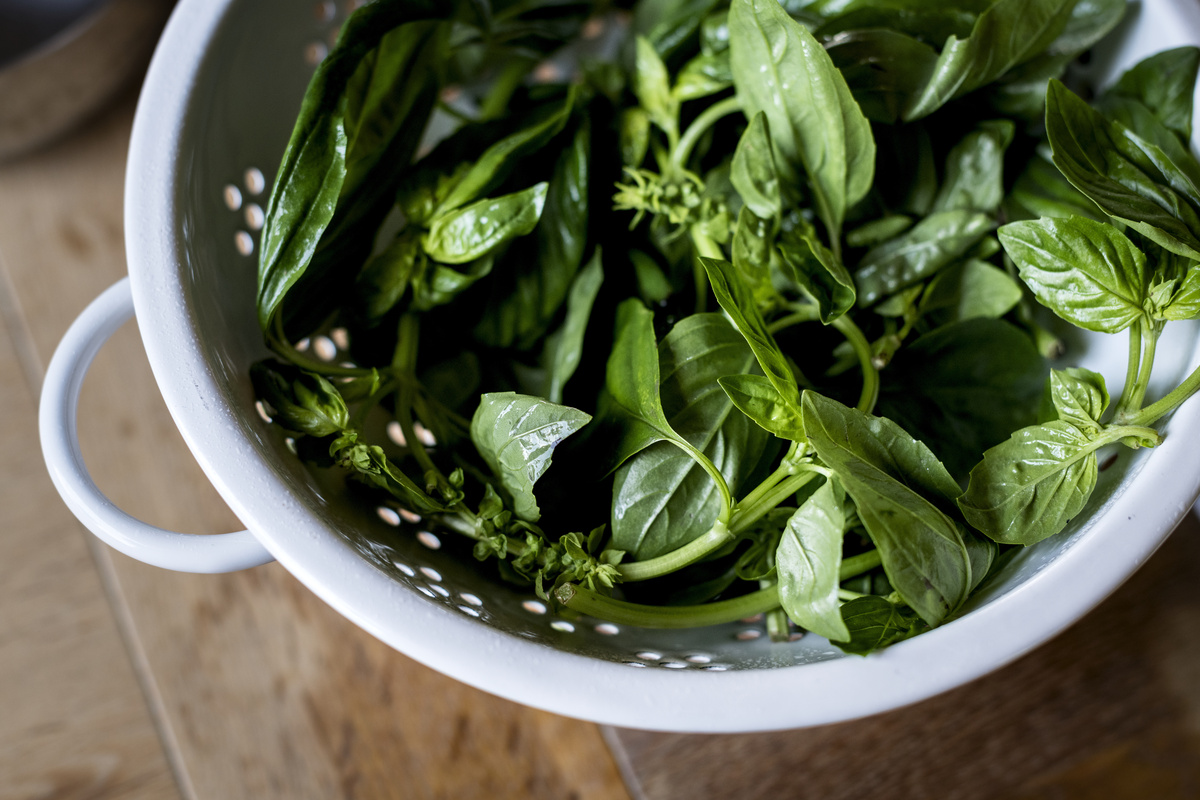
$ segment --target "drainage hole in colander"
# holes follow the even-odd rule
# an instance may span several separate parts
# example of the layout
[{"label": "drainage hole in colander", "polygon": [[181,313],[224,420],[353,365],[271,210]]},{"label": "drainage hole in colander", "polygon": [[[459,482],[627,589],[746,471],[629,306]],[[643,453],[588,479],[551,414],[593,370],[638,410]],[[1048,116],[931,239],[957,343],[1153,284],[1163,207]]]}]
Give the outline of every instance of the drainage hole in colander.
[{"label": "drainage hole in colander", "polygon": [[615,625],[611,623],[600,623],[595,626],[594,629],[597,633],[608,636],[617,635],[619,632],[619,628]]},{"label": "drainage hole in colander", "polygon": [[643,651],[635,654],[638,659],[642,659],[644,661],[657,661],[662,658],[662,654],[652,651]]},{"label": "drainage hole in colander", "polygon": [[336,4],[331,0],[325,0],[322,2],[318,2],[314,8],[316,20],[321,23],[331,22],[334,18],[336,13]]},{"label": "drainage hole in colander", "polygon": [[478,607],[483,605],[483,601],[477,596],[473,594],[464,592],[459,594],[459,598],[469,605]]},{"label": "drainage hole in colander", "polygon": [[248,256],[252,254],[254,249],[254,242],[252,236],[245,231],[237,231],[234,240],[235,247],[238,253],[244,256]]},{"label": "drainage hole in colander", "polygon": [[420,568],[420,572],[431,581],[438,582],[442,580],[441,574],[436,570],[430,567],[424,566]]},{"label": "drainage hole in colander", "polygon": [[662,661],[659,666],[668,669],[684,669],[688,667],[686,663],[675,661]]},{"label": "drainage hole in colander", "polygon": [[405,563],[398,561],[393,561],[394,566],[407,577],[415,577],[416,573],[414,569]]},{"label": "drainage hole in colander", "polygon": [[750,641],[758,639],[762,636],[762,631],[757,629],[744,629],[735,634],[735,638],[740,641]]},{"label": "drainage hole in colander", "polygon": [[257,203],[252,203],[246,206],[244,213],[244,217],[247,225],[251,231],[258,231],[262,229],[265,221],[265,215],[263,209]]},{"label": "drainage hole in colander", "polygon": [[313,351],[317,357],[324,361],[329,362],[336,358],[338,351],[337,346],[329,337],[321,335],[314,338],[312,342]]},{"label": "drainage hole in colander", "polygon": [[702,665],[709,664],[712,660],[710,656],[703,654],[696,653],[686,657],[686,661],[687,661],[693,664]]},{"label": "drainage hole in colander", "polygon": [[231,211],[238,211],[242,205],[242,195],[239,189],[235,186],[231,184],[225,186],[223,190],[223,198],[227,208]]},{"label": "drainage hole in colander", "polygon": [[563,620],[555,620],[550,623],[551,628],[558,631],[568,633],[573,633],[575,630],[575,626],[570,622]]},{"label": "drainage hole in colander", "polygon": [[272,417],[262,400],[255,401],[255,408],[261,419],[268,423],[272,423]]},{"label": "drainage hole in colander", "polygon": [[628,666],[641,668],[645,668],[647,665],[646,663],[635,661],[625,661],[624,664]]},{"label": "drainage hole in colander", "polygon": [[434,534],[427,531],[420,531],[416,537],[421,544],[432,550],[438,550],[441,546],[441,540]]},{"label": "drainage hole in colander", "polygon": [[259,195],[264,191],[266,181],[263,173],[257,167],[250,167],[245,170],[244,177],[244,185],[250,194],[255,195]]},{"label": "drainage hole in colander", "polygon": [[701,667],[707,671],[725,671],[729,668],[727,665],[719,664],[712,664]]},{"label": "drainage hole in colander", "polygon": [[379,506],[376,510],[377,516],[385,523],[393,527],[398,527],[401,523],[400,515],[396,510],[386,506]]},{"label": "drainage hole in colander", "polygon": [[427,587],[421,586],[417,586],[417,590],[428,597],[436,600],[437,595],[433,591]]},{"label": "drainage hole in colander", "polygon": [[407,447],[407,442],[402,427],[398,421],[392,420],[387,425],[386,430],[388,437],[397,445],[401,447]]},{"label": "drainage hole in colander", "polygon": [[449,598],[450,592],[443,586],[439,584],[434,584],[429,587],[435,592],[435,593],[444,599]]},{"label": "drainage hole in colander", "polygon": [[527,611],[534,614],[543,615],[547,612],[547,607],[542,602],[535,600],[527,600],[522,603],[522,607]]},{"label": "drainage hole in colander", "polygon": [[457,605],[457,609],[463,613],[474,618],[479,618],[481,614],[479,610],[470,606],[464,605]]}]

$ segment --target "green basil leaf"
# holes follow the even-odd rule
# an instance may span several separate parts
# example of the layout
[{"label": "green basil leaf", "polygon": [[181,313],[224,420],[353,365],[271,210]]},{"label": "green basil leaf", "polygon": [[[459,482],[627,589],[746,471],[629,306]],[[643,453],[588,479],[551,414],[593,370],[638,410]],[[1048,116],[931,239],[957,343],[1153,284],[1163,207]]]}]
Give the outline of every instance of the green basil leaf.
[{"label": "green basil leaf", "polygon": [[633,30],[650,41],[662,58],[667,59],[697,36],[703,22],[718,4],[719,0],[641,0],[634,9]]},{"label": "green basil leaf", "polygon": [[630,167],[639,167],[645,159],[649,146],[650,136],[650,118],[643,108],[633,107],[622,110],[619,121],[619,140],[622,163]]},{"label": "green basil leaf", "polygon": [[671,294],[673,290],[670,281],[660,266],[647,254],[639,250],[630,250],[629,257],[635,271],[639,295],[644,302],[648,304],[660,303],[666,300]]},{"label": "green basil leaf", "polygon": [[540,398],[508,392],[483,394],[471,422],[471,438],[480,454],[513,499],[513,512],[522,520],[535,523],[541,514],[533,491],[534,485],[550,466],[554,449],[564,440],[590,422],[591,416],[577,409],[548,402]]},{"label": "green basil leaf", "polygon": [[494,264],[494,258],[488,255],[469,262],[465,271],[459,271],[450,266],[421,259],[424,269],[418,270],[412,280],[412,292],[411,309],[422,312],[447,303],[490,273]]},{"label": "green basil leaf", "polygon": [[836,478],[824,482],[796,511],[787,522],[776,552],[776,566],[781,606],[796,625],[833,641],[848,641],[852,638],[842,618],[838,593],[845,519],[843,508],[845,493]]},{"label": "green basil leaf", "polygon": [[[313,263],[319,247],[348,246],[365,258],[371,247],[371,232],[388,209],[398,174],[410,164],[426,121],[436,101],[437,85],[434,56],[444,44],[445,27],[429,20],[446,14],[445,5],[415,0],[405,3],[382,3],[360,9],[345,22],[337,47],[319,65],[309,85],[269,196],[259,257],[257,303],[260,326],[266,331],[285,296],[308,273],[311,282],[325,278],[333,259],[324,257]],[[364,176],[372,161],[386,168],[368,181]],[[369,140],[375,148],[347,150],[356,142]],[[389,116],[380,119],[376,113],[387,110]],[[350,99],[366,92],[367,100]],[[323,303],[328,297],[311,291]],[[369,136],[366,128],[379,124]]]},{"label": "green basil leaf", "polygon": [[260,361],[251,366],[250,373],[256,396],[269,405],[273,421],[287,429],[318,438],[340,432],[349,425],[349,415],[346,404],[338,390],[324,377],[278,361]]},{"label": "green basil leaf", "polygon": [[435,217],[423,239],[423,246],[427,255],[435,261],[447,264],[463,264],[488,254],[501,245],[515,238],[529,234],[537,225],[545,203],[548,185],[543,182],[519,192],[495,198],[487,198]]},{"label": "green basil leaf", "polygon": [[800,442],[805,441],[802,416],[797,406],[787,404],[771,382],[763,376],[750,374],[721,376],[717,381],[733,404],[744,414],[765,430],[780,438]]},{"label": "green basil leaf", "polygon": [[685,64],[678,74],[672,96],[679,102],[703,98],[731,88],[733,80],[728,51],[717,54],[708,54],[702,53],[694,57]]},{"label": "green basil leaf", "polygon": [[1015,307],[1024,296],[1021,287],[1006,271],[980,259],[969,259],[962,263],[939,272],[930,283],[921,300],[921,310],[922,314],[937,313],[949,323],[980,317],[999,318]]},{"label": "green basil leaf", "polygon": [[636,59],[633,88],[639,102],[653,123],[664,131],[675,130],[678,124],[676,104],[671,95],[669,75],[665,64],[649,40],[639,36],[636,41]]},{"label": "green basil leaf", "polygon": [[1149,282],[1145,255],[1123,234],[1113,226],[1078,217],[1009,223],[1000,229],[999,236],[1008,255],[1017,265],[1022,278],[1041,303],[1069,322],[1089,330],[1116,334],[1144,315]]},{"label": "green basil leaf", "polygon": [[657,441],[678,439],[678,434],[672,430],[663,410],[659,389],[659,355],[653,327],[653,314],[638,299],[630,298],[618,305],[615,329],[615,341],[606,366],[606,390],[616,409],[624,413],[623,428],[611,465],[615,468],[633,455]]},{"label": "green basil leaf", "polygon": [[788,361],[769,332],[753,296],[733,264],[722,260],[702,258],[701,262],[705,268],[717,300],[749,345],[765,375],[775,388],[785,404],[792,408],[798,408],[800,396],[796,378]]},{"label": "green basil leaf", "polygon": [[1171,297],[1165,307],[1160,313],[1161,318],[1167,320],[1188,320],[1200,317],[1200,264],[1193,264],[1188,270],[1179,288]]},{"label": "green basil leaf", "polygon": [[582,263],[588,232],[590,126],[584,122],[575,132],[570,143],[558,157],[546,195],[545,204],[532,241],[526,240],[518,250],[510,251],[503,268],[491,279],[488,303],[474,330],[476,339],[490,346],[528,348],[543,334],[558,312]]},{"label": "green basil leaf", "polygon": [[1070,368],[1066,370],[1052,370],[1047,387],[1058,418],[1089,434],[1099,434],[1102,427],[1099,421],[1110,401],[1104,378],[1100,374],[1081,368]]},{"label": "green basil leaf", "polygon": [[551,402],[561,403],[563,390],[566,384],[573,375],[581,360],[584,336],[592,308],[604,278],[600,250],[597,249],[594,256],[573,281],[567,300],[566,316],[561,327],[553,336],[553,342],[547,341],[548,355],[544,360],[549,364],[549,380],[546,395]]},{"label": "green basil leaf", "polygon": [[1145,59],[1126,72],[1105,94],[1105,99],[1116,96],[1136,101],[1144,106],[1186,146],[1191,142],[1193,115],[1193,99],[1198,69],[1200,65],[1200,48],[1188,46],[1160,52]]},{"label": "green basil leaf", "polygon": [[1075,4],[1074,0],[998,0],[976,19],[969,37],[963,39],[952,36],[947,41],[922,92],[913,99],[903,116],[907,122],[929,115],[949,101],[994,81],[1012,68],[1040,54],[1063,32]]},{"label": "green basil leaf", "polygon": [[921,619],[909,609],[892,603],[879,596],[867,596],[850,601],[841,607],[841,614],[849,635],[847,642],[837,642],[838,647],[849,654],[866,655],[913,636],[921,630]]},{"label": "green basil leaf", "polygon": [[[754,367],[754,355],[736,330],[718,313],[690,315],[676,324],[659,345],[658,359],[661,372],[660,395],[670,428],[690,443],[714,464],[734,491],[752,474],[764,454],[773,455],[768,434],[739,412],[718,384],[719,377],[742,374]],[[613,487],[612,530],[614,546],[640,559],[652,558],[677,548],[708,532],[721,509],[723,501],[713,481],[692,456],[671,443],[658,442],[632,456],[617,470]]]},{"label": "green basil leaf", "polygon": [[852,247],[870,247],[900,235],[911,227],[914,219],[905,215],[888,215],[866,223],[846,233],[846,244]]},{"label": "green basil leaf", "polygon": [[[1106,213],[1125,222],[1148,238],[1170,251],[1200,261],[1200,216],[1187,197],[1182,196],[1172,187],[1147,174],[1141,167],[1155,168],[1140,141],[1122,126],[1109,122],[1057,81],[1051,81],[1047,95],[1046,126],[1055,164],[1067,179]],[[1188,182],[1186,177],[1172,170],[1172,178],[1177,185]]]},{"label": "green basil leaf", "polygon": [[1109,218],[1085,195],[1073,186],[1051,162],[1049,150],[1043,152],[1040,147],[1016,181],[1005,208],[1007,218],[1013,221],[1046,217],[1060,218],[1078,216],[1106,223]]},{"label": "green basil leaf", "polygon": [[794,185],[801,169],[812,184],[817,211],[831,241],[839,241],[846,210],[865,196],[874,179],[875,145],[870,126],[826,51],[806,29],[789,17],[776,0],[733,0],[729,17],[731,64],[737,93],[748,118],[763,111],[768,121],[775,148],[780,157],[780,176],[785,185]]},{"label": "green basil leaf", "polygon": [[988,450],[979,464],[972,470],[967,490],[957,503],[969,523],[997,543],[1030,545],[1059,532],[1082,510],[1095,486],[1098,472],[1095,451],[1099,446],[1098,440],[1066,421],[1052,421],[1016,431],[1008,440]]},{"label": "green basil leaf", "polygon": [[818,305],[821,322],[828,325],[854,307],[856,296],[855,281],[836,255],[818,241],[810,225],[798,229],[784,238],[778,249],[782,257],[784,267],[783,274],[802,288]]},{"label": "green basil leaf", "polygon": [[1046,361],[1038,352],[1027,332],[1000,319],[976,318],[943,326],[923,335],[900,350],[887,368],[888,381],[883,382],[877,412],[891,419],[929,446],[955,476],[965,476],[988,448],[1005,440],[1014,429],[1035,423],[1047,373]]},{"label": "green basil leaf", "polygon": [[399,235],[384,251],[370,259],[363,268],[355,282],[355,304],[358,314],[370,324],[376,324],[399,302],[415,277],[426,268],[424,252],[421,245],[420,233],[414,228],[408,228]]},{"label": "green basil leaf", "polygon": [[802,396],[804,422],[809,441],[821,460],[837,474],[857,509],[860,518],[880,552],[885,572],[898,593],[928,625],[936,626],[964,602],[972,584],[971,563],[960,525],[940,509],[959,493],[958,486],[931,452],[892,422],[850,408],[808,390]]},{"label": "green basil leaf", "polygon": [[891,294],[928,278],[960,257],[996,226],[991,215],[960,209],[930,214],[903,234],[868,251],[860,261],[855,278],[858,289],[858,304],[864,307],[872,305]]},{"label": "green basil leaf", "polygon": [[538,108],[538,116],[532,124],[495,142],[467,169],[463,170],[432,214],[431,219],[435,220],[482,197],[499,186],[516,169],[521,159],[537,152],[563,129],[573,110],[577,94],[573,86],[560,102]]},{"label": "green basil leaf", "polygon": [[963,209],[993,213],[997,210],[1004,196],[1003,168],[1005,151],[1013,138],[1016,126],[1009,120],[993,120],[979,123],[974,131],[962,139],[950,152],[947,158],[943,183],[933,205],[932,212]]},{"label": "green basil leaf", "polygon": [[842,32],[827,41],[827,50],[833,62],[842,73],[853,96],[868,119],[891,124],[896,122],[925,84],[938,58],[937,52],[928,44],[899,31],[876,27]]},{"label": "green basil leaf", "polygon": [[775,240],[779,226],[775,219],[764,219],[759,217],[747,207],[743,207],[739,213],[732,244],[732,262],[744,279],[759,308],[774,304],[778,294],[772,283],[772,268],[779,260],[775,250]]},{"label": "green basil leaf", "polygon": [[731,181],[748,209],[761,219],[777,219],[782,213],[782,201],[779,175],[775,165],[775,157],[766,115],[761,111],[754,115],[742,136],[734,153],[731,172]]}]

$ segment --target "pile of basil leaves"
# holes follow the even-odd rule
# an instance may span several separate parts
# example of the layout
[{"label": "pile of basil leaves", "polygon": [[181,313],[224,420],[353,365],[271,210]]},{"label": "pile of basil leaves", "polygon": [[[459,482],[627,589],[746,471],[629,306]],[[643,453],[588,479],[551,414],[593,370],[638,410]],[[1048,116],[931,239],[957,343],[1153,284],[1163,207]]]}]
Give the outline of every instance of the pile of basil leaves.
[{"label": "pile of basil leaves", "polygon": [[[1084,507],[1097,480],[1097,451],[1105,445],[1154,446],[1161,438],[1151,425],[1196,390],[1200,375],[1150,404],[1145,396],[1157,338],[1166,322],[1200,316],[1200,166],[1189,150],[1198,50],[1184,47],[1151,57],[1098,97],[1073,93],[1072,64],[1121,21],[1125,0],[647,0],[634,4],[548,0],[380,0],[355,12],[312,79],[273,186],[260,251],[258,312],[273,358],[252,368],[255,391],[306,462],[344,470],[372,499],[474,540],[474,554],[560,608],[629,625],[676,627],[716,624],[763,612],[772,638],[787,639],[797,626],[863,654],[947,621],[1010,552],[1061,531]],[[1063,347],[1044,308],[1086,330],[1130,335],[1130,367],[1115,405],[1100,374],[1048,366]],[[350,341],[338,363],[320,360],[297,343],[337,325]],[[384,413],[401,435],[369,437],[370,421]],[[588,42],[615,42],[616,58],[591,57]],[[421,144],[432,124],[450,130],[433,148]]]}]

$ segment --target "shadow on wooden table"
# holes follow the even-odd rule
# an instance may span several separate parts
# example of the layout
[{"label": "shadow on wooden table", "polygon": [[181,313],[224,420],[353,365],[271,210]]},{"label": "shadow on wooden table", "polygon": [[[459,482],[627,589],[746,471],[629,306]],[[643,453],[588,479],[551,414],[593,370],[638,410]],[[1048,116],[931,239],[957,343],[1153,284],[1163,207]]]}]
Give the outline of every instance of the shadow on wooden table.
[{"label": "shadow on wooden table", "polygon": [[[1096,611],[1048,644],[999,671],[939,697],[873,718],[809,729],[767,734],[697,736],[614,730],[610,736],[619,757],[625,756],[633,794],[653,799],[710,797],[843,799],[873,797],[903,800],[910,798],[1092,798],[1110,800],[1200,798],[1200,550],[1200,523],[1190,516],[1152,559]],[[779,701],[803,703],[803,696]]]}]

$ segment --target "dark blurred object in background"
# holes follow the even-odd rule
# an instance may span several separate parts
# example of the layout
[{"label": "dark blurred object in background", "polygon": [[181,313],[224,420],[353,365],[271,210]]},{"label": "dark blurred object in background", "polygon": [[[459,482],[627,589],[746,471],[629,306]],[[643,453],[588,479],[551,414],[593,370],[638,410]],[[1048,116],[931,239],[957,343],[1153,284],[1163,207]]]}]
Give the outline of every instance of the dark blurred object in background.
[{"label": "dark blurred object in background", "polygon": [[0,0],[0,162],[23,154],[65,132],[98,109],[134,76],[142,73],[173,3],[169,0]]}]

